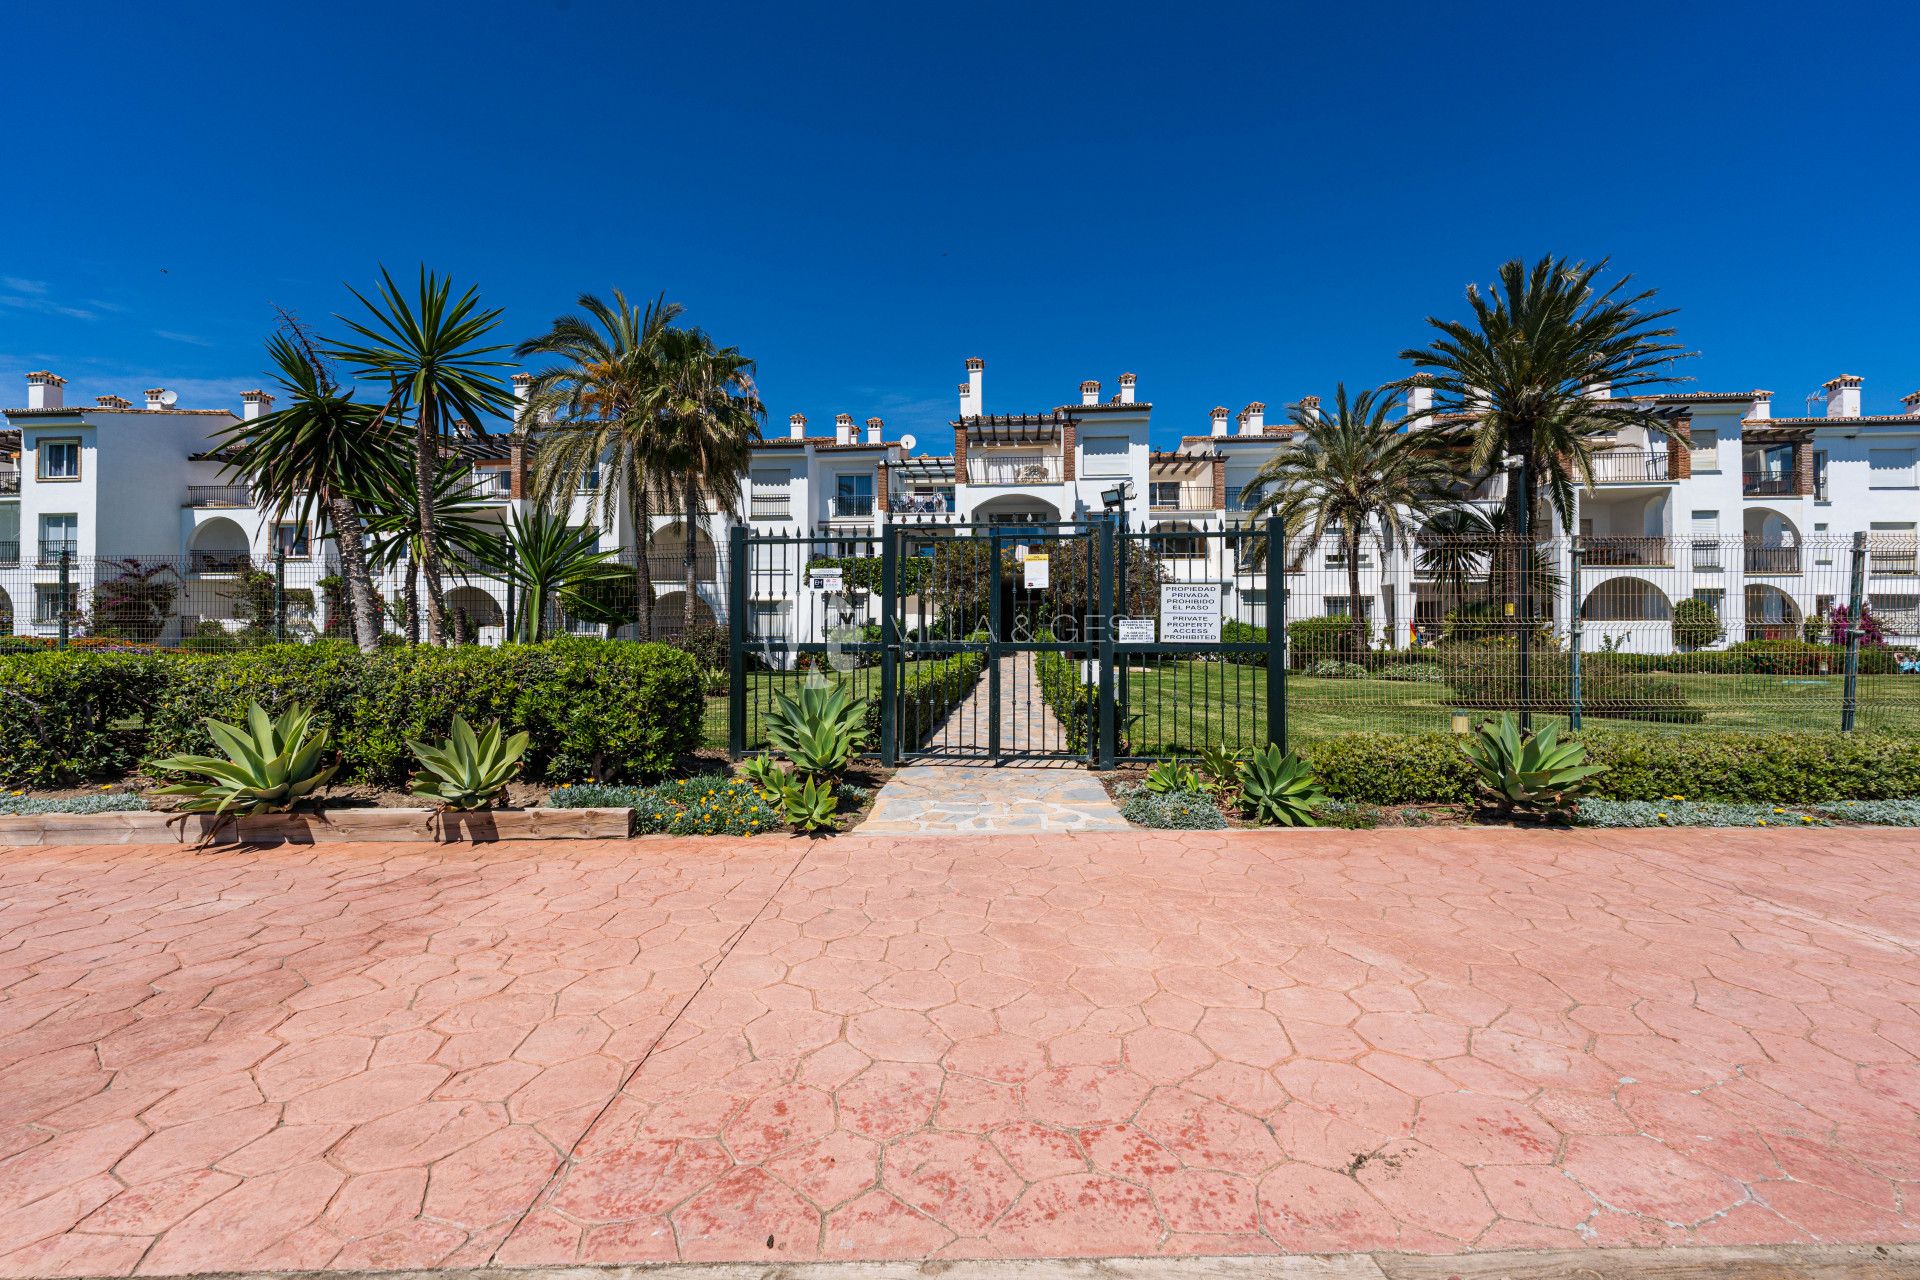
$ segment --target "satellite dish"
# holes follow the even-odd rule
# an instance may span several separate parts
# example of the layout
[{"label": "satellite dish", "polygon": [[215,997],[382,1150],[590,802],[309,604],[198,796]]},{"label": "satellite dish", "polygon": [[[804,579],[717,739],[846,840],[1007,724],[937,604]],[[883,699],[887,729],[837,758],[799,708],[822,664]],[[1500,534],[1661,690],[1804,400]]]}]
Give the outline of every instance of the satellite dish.
[{"label": "satellite dish", "polygon": [[178,402],[179,397],[177,392],[171,389],[167,389],[162,391],[158,398],[160,403],[164,406],[170,408]]},{"label": "satellite dish", "polygon": [[916,436],[910,434],[903,434],[899,439],[899,443],[905,453],[911,454],[917,444]]}]

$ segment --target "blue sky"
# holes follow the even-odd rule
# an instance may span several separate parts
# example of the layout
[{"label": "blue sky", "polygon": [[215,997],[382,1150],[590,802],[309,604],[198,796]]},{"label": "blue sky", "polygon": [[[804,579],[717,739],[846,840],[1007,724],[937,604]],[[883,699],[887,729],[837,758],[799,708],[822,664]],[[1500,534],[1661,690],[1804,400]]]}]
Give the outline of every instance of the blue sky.
[{"label": "blue sky", "polygon": [[944,449],[965,357],[985,356],[988,410],[1033,410],[1075,399],[1078,381],[1136,371],[1161,441],[1205,428],[1206,410],[1392,379],[1429,313],[1458,314],[1462,289],[1514,255],[1610,256],[1677,307],[1697,389],[1773,388],[1782,415],[1835,373],[1863,374],[1868,412],[1887,412],[1920,383],[1920,117],[1913,98],[1920,6],[1744,4],[997,5],[641,5],[600,1],[274,4],[27,4],[9,17],[7,194],[0,198],[0,404],[22,403],[24,371],[45,366],[70,377],[69,399],[169,385],[190,405],[227,404],[259,382],[272,302],[323,323],[386,263],[408,272],[421,261],[477,284],[517,340],[593,289],[682,300],[692,320],[756,357],[774,431],[797,409],[822,427],[841,409]]}]

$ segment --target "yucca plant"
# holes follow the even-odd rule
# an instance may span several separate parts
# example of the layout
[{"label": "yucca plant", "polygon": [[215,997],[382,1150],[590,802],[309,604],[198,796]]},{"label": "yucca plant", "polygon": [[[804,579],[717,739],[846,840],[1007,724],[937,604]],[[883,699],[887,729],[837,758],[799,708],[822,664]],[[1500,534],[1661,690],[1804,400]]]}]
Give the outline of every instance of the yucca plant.
[{"label": "yucca plant", "polygon": [[830,780],[810,778],[805,779],[789,778],[783,789],[780,799],[786,820],[796,831],[811,833],[835,829],[838,800],[833,784]]},{"label": "yucca plant", "polygon": [[1178,761],[1164,761],[1155,765],[1146,776],[1144,784],[1148,792],[1155,794],[1200,794],[1212,791],[1214,786],[1188,764]]},{"label": "yucca plant", "polygon": [[181,755],[146,762],[148,772],[198,775],[206,781],[176,782],[157,789],[153,794],[180,797],[179,810],[189,813],[232,814],[240,816],[287,811],[331,780],[339,765],[321,765],[330,741],[326,731],[310,732],[311,709],[298,704],[291,705],[277,718],[270,717],[257,701],[250,705],[244,728],[207,717],[207,730],[227,756]]},{"label": "yucca plant", "polygon": [[1307,827],[1320,825],[1314,811],[1327,800],[1308,766],[1294,753],[1281,751],[1277,744],[1270,744],[1239,763],[1239,783],[1245,815],[1259,823],[1293,827]]},{"label": "yucca plant", "polygon": [[797,773],[808,779],[837,778],[868,739],[866,700],[852,697],[842,683],[834,682],[804,685],[796,694],[779,694],[765,724],[770,745],[790,762]]},{"label": "yucca plant", "polygon": [[1491,796],[1501,812],[1560,821],[1570,820],[1577,802],[1591,792],[1590,781],[1607,767],[1587,764],[1584,744],[1558,742],[1558,725],[1549,725],[1536,733],[1522,734],[1513,715],[1504,712],[1498,719],[1481,724],[1474,735],[1462,741],[1463,750],[1478,772],[1480,785]]},{"label": "yucca plant", "polygon": [[497,719],[477,734],[462,716],[454,716],[450,738],[436,746],[411,740],[408,745],[424,769],[413,777],[411,793],[447,809],[465,811],[487,808],[503,795],[511,778],[519,770],[530,740],[525,730],[505,738]]}]

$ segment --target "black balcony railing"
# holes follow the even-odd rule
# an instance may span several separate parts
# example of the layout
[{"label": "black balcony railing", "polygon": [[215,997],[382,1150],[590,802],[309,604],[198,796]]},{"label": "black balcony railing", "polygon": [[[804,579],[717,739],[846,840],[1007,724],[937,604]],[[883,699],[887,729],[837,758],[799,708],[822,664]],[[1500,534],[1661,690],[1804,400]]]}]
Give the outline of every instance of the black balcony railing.
[{"label": "black balcony railing", "polygon": [[1791,473],[1775,471],[1744,471],[1743,476],[1743,493],[1747,496],[1790,496],[1796,493],[1795,476]]},{"label": "black balcony railing", "polygon": [[1691,563],[1694,572],[1724,572],[1725,563],[1722,544],[1718,539],[1699,538],[1692,544]]},{"label": "black balcony railing", "polygon": [[889,499],[889,511],[893,514],[911,516],[929,516],[951,514],[954,510],[954,499],[951,494],[931,493],[902,493],[892,494]]},{"label": "black balcony railing", "polygon": [[7,541],[0,541],[0,566],[15,566],[19,563],[20,549],[20,544],[16,539]]},{"label": "black balcony railing", "polygon": [[788,519],[791,514],[791,498],[787,495],[783,494],[778,496],[753,496],[750,500],[750,517],[756,519]]},{"label": "black balcony railing", "polygon": [[254,567],[251,556],[244,551],[196,550],[189,553],[189,572],[195,574],[238,574]]},{"label": "black balcony railing", "polygon": [[57,542],[42,540],[38,550],[38,567],[45,569],[58,568],[64,556],[70,563],[78,557],[78,542]]},{"label": "black balcony railing", "polygon": [[188,486],[186,505],[190,507],[228,507],[247,508],[253,506],[253,492],[250,485]]},{"label": "black balcony railing", "polygon": [[1771,575],[1798,574],[1802,572],[1801,548],[1797,547],[1758,547],[1748,546],[1745,551],[1745,571],[1750,574]]},{"label": "black balcony railing", "polygon": [[870,495],[863,496],[836,496],[830,499],[829,519],[865,518],[870,517],[874,510],[874,498]]},{"label": "black balcony railing", "polygon": [[1593,567],[1665,566],[1672,563],[1669,539],[1661,537],[1598,536],[1586,538],[1586,564]]},{"label": "black balcony railing", "polygon": [[18,496],[21,491],[21,484],[20,473],[16,470],[11,469],[0,472],[0,496]]}]

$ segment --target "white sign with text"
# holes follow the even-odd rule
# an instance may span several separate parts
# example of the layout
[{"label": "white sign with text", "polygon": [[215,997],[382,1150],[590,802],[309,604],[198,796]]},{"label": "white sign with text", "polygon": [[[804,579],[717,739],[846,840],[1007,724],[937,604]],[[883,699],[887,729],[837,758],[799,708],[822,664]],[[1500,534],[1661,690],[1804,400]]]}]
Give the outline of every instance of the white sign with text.
[{"label": "white sign with text", "polygon": [[1162,641],[1170,643],[1220,643],[1222,629],[1221,584],[1213,582],[1162,583],[1160,602],[1160,628]]},{"label": "white sign with text", "polygon": [[1150,618],[1115,618],[1115,639],[1118,644],[1153,644],[1156,639],[1155,619]]}]

